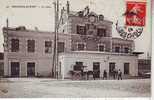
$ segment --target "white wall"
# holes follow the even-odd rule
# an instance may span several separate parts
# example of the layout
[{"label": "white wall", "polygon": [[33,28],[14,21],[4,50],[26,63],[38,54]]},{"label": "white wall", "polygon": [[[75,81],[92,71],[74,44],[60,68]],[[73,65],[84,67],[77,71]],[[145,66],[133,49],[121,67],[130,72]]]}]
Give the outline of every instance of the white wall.
[{"label": "white wall", "polygon": [[[106,54],[98,53],[100,54],[90,53],[92,54],[84,53],[75,53],[71,52],[73,53],[62,54],[63,60],[60,61],[64,64],[63,68],[64,66],[64,77],[70,77],[68,73],[71,69],[72,71],[72,66],[76,64],[75,63],[76,61],[80,61],[84,63],[83,64],[84,66],[88,66],[87,69],[89,70],[93,70],[93,62],[100,62],[100,75],[102,78],[104,69],[106,69],[108,73],[109,71],[109,62],[114,62],[116,63],[115,67],[118,69],[121,69],[122,72],[124,72],[124,63],[130,63],[130,67],[129,65],[130,70],[128,71],[130,71],[130,75],[132,76],[136,76],[138,73],[138,67],[137,60],[137,56],[116,55]],[[109,60],[106,59],[109,57]]]}]

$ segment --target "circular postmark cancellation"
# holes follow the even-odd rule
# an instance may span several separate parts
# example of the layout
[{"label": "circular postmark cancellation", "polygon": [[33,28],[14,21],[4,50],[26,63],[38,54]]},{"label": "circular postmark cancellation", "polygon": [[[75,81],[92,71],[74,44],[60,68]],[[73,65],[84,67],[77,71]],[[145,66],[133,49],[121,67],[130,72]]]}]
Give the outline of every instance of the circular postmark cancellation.
[{"label": "circular postmark cancellation", "polygon": [[[138,2],[128,1],[130,2],[126,2],[126,11],[123,15],[122,18],[126,19],[124,20],[117,20],[116,25],[116,29],[120,36],[124,39],[133,40],[137,38],[142,34],[144,26],[145,26],[145,22],[146,10],[146,2]],[[119,23],[124,23],[122,24]]]},{"label": "circular postmark cancellation", "polygon": [[143,27],[131,26],[125,26],[121,27],[123,26],[118,26],[118,21],[116,24],[116,29],[119,34],[123,39],[127,39],[132,40],[137,38],[141,35],[143,31]]}]

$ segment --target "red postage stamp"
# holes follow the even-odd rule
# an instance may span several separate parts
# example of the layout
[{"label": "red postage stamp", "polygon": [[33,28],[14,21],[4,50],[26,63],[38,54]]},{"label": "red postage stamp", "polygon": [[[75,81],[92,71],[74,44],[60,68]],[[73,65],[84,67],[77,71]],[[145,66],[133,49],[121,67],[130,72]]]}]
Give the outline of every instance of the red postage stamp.
[{"label": "red postage stamp", "polygon": [[138,2],[130,1],[126,3],[126,7],[127,5],[126,10],[125,16],[126,14],[126,25],[131,26],[145,26],[145,22],[146,12],[146,2]]}]

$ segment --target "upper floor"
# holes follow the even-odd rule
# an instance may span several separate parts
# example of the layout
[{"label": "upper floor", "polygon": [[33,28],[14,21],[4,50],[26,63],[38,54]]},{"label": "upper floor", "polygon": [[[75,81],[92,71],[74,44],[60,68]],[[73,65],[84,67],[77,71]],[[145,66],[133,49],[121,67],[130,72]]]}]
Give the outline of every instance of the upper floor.
[{"label": "upper floor", "polygon": [[[35,31],[26,29],[25,27],[9,28],[4,27],[3,29],[4,41],[4,52],[8,52],[10,54],[21,56],[27,55],[31,56],[31,55],[43,57],[44,56],[48,57],[52,57],[51,55],[53,54],[54,48],[54,33],[50,32]],[[71,46],[70,45],[71,36],[67,34],[63,34],[59,33],[60,35],[59,34],[58,48],[58,52],[65,52],[70,51]]]},{"label": "upper floor", "polygon": [[70,11],[70,6],[69,2],[67,2],[67,6],[66,8],[68,9],[63,8],[62,11],[61,24],[60,22],[59,30],[60,32],[65,33],[73,34],[93,36],[100,37],[112,37],[112,26],[113,22],[105,19],[104,17],[105,16],[101,14],[97,14],[94,12],[90,11],[90,9],[87,5],[84,10],[80,11]]},{"label": "upper floor", "polygon": [[[3,28],[4,40],[4,51],[6,52],[22,54],[29,55],[27,54],[45,55],[49,55],[53,54],[54,48],[54,33],[50,32],[45,32],[29,30],[24,27],[19,27],[17,28]],[[88,37],[64,33],[58,33],[58,52],[80,51],[91,51],[106,52],[125,53],[129,53],[133,52],[134,48],[135,48],[134,43],[133,41],[129,40],[125,40],[118,38],[111,38],[113,37],[107,38],[96,38],[92,36],[93,37]]]}]

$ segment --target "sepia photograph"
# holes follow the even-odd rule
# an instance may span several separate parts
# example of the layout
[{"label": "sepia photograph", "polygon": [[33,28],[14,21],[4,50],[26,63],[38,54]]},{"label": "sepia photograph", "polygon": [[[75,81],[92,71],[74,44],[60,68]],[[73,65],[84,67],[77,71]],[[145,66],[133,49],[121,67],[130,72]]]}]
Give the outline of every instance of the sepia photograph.
[{"label": "sepia photograph", "polygon": [[151,92],[152,90],[151,86],[152,80],[151,70],[152,46],[152,4],[154,4],[154,0],[1,0],[0,3],[0,98],[76,98],[131,98],[129,97],[138,98],[145,98],[149,100],[152,96]]}]

